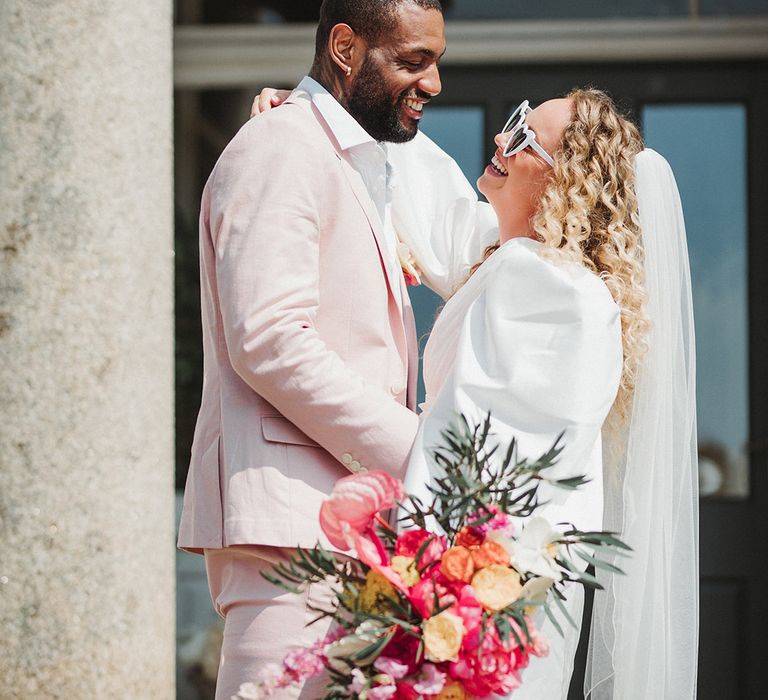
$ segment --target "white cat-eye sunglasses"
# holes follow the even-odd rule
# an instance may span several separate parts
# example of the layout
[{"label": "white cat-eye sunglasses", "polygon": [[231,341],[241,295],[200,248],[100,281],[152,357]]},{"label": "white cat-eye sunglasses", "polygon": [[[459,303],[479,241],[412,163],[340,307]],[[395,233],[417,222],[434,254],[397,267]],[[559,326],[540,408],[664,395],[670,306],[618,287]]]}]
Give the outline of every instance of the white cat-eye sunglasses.
[{"label": "white cat-eye sunglasses", "polygon": [[547,162],[550,166],[554,166],[554,160],[538,142],[535,133],[525,122],[526,115],[532,111],[528,100],[524,100],[511,114],[504,127],[501,134],[510,134],[503,152],[503,157],[509,157],[517,154],[526,148],[530,147]]}]

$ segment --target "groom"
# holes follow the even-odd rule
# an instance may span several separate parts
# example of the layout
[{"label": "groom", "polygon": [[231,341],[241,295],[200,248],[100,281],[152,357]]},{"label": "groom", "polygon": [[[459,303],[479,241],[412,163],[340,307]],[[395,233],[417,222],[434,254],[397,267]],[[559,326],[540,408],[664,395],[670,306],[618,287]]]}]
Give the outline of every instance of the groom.
[{"label": "groom", "polygon": [[[424,104],[441,91],[437,63],[445,48],[443,18],[438,0],[325,0],[322,7],[313,68],[282,108],[246,124],[224,150],[204,190],[201,208],[200,248],[204,355],[204,383],[180,528],[179,546],[205,555],[211,593],[218,612],[227,619],[216,698],[227,700],[268,662],[279,662],[292,646],[309,642],[324,630],[304,627],[312,615],[306,605],[329,593],[314,585],[301,597],[284,594],[263,580],[261,573],[286,560],[297,546],[311,547],[318,539],[328,546],[318,526],[319,506],[339,477],[378,468],[402,476],[416,430],[415,399],[417,360],[415,328],[389,214],[386,154],[378,142],[405,142],[415,137]],[[300,697],[317,698],[323,691],[306,687]]]}]

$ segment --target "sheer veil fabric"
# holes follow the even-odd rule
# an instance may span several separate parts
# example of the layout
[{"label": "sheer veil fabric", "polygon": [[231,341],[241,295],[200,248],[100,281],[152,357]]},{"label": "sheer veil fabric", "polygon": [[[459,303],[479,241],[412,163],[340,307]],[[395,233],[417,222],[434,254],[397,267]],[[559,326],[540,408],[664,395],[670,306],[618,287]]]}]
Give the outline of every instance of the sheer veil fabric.
[{"label": "sheer veil fabric", "polygon": [[623,435],[605,435],[605,496],[604,527],[617,532],[634,550],[631,557],[615,561],[627,575],[598,574],[606,590],[596,592],[584,693],[591,700],[687,700],[696,697],[698,637],[698,480],[696,430],[694,325],[689,265],[683,215],[675,179],[666,159],[648,148],[636,156],[636,185],[644,250],[648,313],[652,324],[648,348],[639,371],[630,420]]}]

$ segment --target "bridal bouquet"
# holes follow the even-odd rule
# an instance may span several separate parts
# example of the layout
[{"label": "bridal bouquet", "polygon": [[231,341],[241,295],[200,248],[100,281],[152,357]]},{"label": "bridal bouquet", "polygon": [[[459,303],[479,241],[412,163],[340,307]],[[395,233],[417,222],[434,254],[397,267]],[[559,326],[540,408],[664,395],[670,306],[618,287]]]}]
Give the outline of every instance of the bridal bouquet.
[{"label": "bridal bouquet", "polygon": [[[444,433],[445,445],[434,452],[441,474],[430,487],[431,503],[405,496],[402,482],[381,471],[357,474],[341,479],[320,510],[321,527],[333,545],[343,551],[354,550],[358,558],[340,557],[318,545],[310,550],[299,549],[289,565],[277,567],[267,580],[295,592],[316,581],[331,585],[336,595],[329,609],[314,608],[318,619],[331,618],[330,632],[311,647],[292,650],[280,667],[264,668],[258,681],[244,684],[233,700],[255,700],[268,697],[274,690],[298,684],[325,672],[330,679],[323,699],[396,700],[457,700],[507,695],[519,686],[530,655],[544,656],[549,648],[532,623],[532,613],[542,607],[557,630],[563,632],[550,606],[555,605],[573,625],[563,602],[568,581],[599,589],[598,580],[582,570],[587,565],[619,571],[599,555],[620,552],[629,548],[609,532],[583,532],[562,523],[557,529],[535,513],[541,506],[538,489],[545,482],[562,489],[577,489],[585,478],[551,479],[546,476],[561,452],[560,439],[535,462],[518,458],[514,439],[502,456],[498,446],[489,446],[490,417],[474,428],[464,420]],[[402,531],[392,529],[381,513],[397,506]]]}]

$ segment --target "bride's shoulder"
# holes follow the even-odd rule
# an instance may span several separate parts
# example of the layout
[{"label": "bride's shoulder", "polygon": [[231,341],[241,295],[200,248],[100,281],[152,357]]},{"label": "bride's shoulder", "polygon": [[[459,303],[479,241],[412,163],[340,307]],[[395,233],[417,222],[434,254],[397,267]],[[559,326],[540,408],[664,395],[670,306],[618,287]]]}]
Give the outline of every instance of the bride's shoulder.
[{"label": "bride's shoulder", "polygon": [[580,307],[599,305],[611,311],[615,310],[615,303],[604,281],[597,275],[583,266],[549,255],[540,242],[525,238],[515,238],[502,245],[487,262],[492,262],[486,272],[485,286],[489,295],[504,300],[518,299],[532,305],[576,305]]}]

